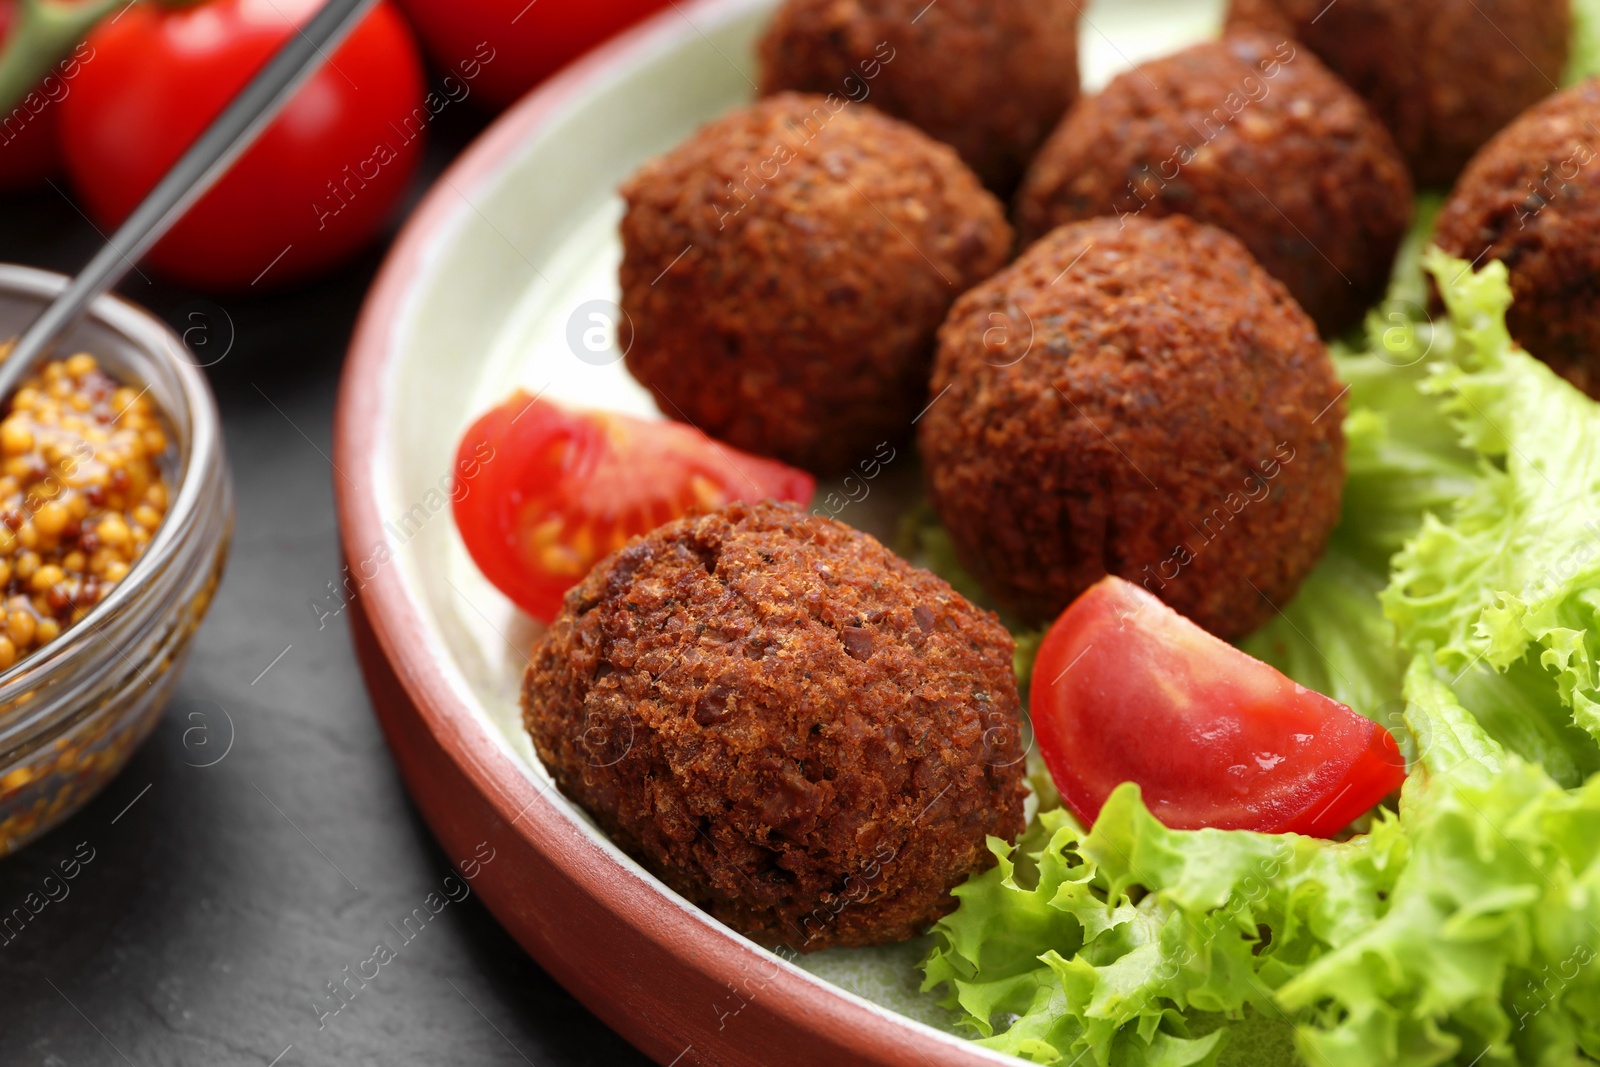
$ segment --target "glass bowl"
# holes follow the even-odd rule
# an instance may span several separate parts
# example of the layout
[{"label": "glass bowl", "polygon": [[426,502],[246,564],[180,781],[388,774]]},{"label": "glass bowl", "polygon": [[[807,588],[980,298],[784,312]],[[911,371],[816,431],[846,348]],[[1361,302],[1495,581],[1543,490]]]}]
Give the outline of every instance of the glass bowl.
[{"label": "glass bowl", "polygon": [[[168,472],[172,500],[165,518],[127,577],[80,622],[0,675],[0,857],[15,850],[73,814],[114,777],[153,728],[177,684],[182,665],[221,576],[232,530],[233,501],[215,401],[205,377],[190,361],[182,341],[162,322],[123,300],[103,296],[55,350],[62,356],[86,351],[119,380],[144,386],[164,418],[176,453]],[[0,339],[16,335],[66,285],[67,278],[47,272],[0,263]]]}]

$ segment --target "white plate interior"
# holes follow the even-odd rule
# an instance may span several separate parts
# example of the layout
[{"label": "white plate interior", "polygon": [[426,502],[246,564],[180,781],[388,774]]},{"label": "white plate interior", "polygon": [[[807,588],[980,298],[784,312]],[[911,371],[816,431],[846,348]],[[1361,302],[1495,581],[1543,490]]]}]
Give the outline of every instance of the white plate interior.
[{"label": "white plate interior", "polygon": [[[449,514],[448,494],[456,441],[473,418],[518,387],[577,404],[661,417],[648,394],[617,361],[601,366],[577,358],[566,337],[575,310],[590,301],[618,299],[616,227],[623,208],[614,190],[641,162],[683,140],[696,126],[753,97],[754,43],[769,15],[771,0],[680,6],[681,27],[665,23],[639,62],[573,94],[560,116],[511,153],[499,170],[470,188],[454,188],[460,207],[435,240],[397,322],[392,356],[393,418],[382,430],[387,464],[376,490],[387,522],[388,549],[437,647],[447,650],[455,684],[492,733],[534,782],[550,785],[518,720],[517,696],[535,626],[483,579],[464,551]],[[1128,66],[1214,34],[1221,23],[1223,0],[1099,0],[1088,7],[1080,42],[1086,91],[1097,88]],[[939,1027],[948,1020],[932,999],[916,991],[921,944],[877,950],[837,950],[804,957],[799,966],[877,1005]],[[895,499],[915,490],[914,477],[840,516],[883,537],[891,531]],[[382,564],[378,545],[356,565],[358,580]],[[571,816],[600,838],[583,813],[569,806]],[[656,882],[666,900],[689,906]]]}]

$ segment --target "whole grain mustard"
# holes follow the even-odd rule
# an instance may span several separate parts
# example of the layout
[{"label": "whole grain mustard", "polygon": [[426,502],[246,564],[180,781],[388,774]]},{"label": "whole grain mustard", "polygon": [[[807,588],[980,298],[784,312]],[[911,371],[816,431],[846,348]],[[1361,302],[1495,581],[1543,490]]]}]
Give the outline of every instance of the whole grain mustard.
[{"label": "whole grain mustard", "polygon": [[47,362],[20,386],[0,423],[0,671],[47,644],[84,617],[113,590],[151,540],[169,508],[169,490],[161,461],[169,449],[169,438],[146,392],[117,382],[88,354]]}]

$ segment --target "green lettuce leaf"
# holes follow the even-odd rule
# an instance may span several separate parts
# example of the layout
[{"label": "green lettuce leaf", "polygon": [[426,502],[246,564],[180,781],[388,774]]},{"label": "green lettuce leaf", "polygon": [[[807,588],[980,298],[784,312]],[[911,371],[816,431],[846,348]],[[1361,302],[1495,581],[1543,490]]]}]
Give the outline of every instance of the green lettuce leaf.
[{"label": "green lettuce leaf", "polygon": [[1570,709],[1562,703],[1557,690],[1542,667],[1528,660],[1516,662],[1504,674],[1483,663],[1450,678],[1451,688],[1473,713],[1484,731],[1507,749],[1540,766],[1562,787],[1575,788],[1600,769],[1600,748],[1573,721]]},{"label": "green lettuce leaf", "polygon": [[962,908],[937,927],[941,943],[927,962],[927,988],[946,987],[948,1005],[962,1012],[971,1031],[987,1046],[1040,1062],[1115,1065],[1226,1063],[1233,1026],[1246,1021],[1281,1050],[1293,1037],[1293,1017],[1276,1004],[1275,990],[1332,947],[1368,928],[1386,911],[1385,893],[1393,888],[1407,845],[1393,816],[1381,817],[1370,833],[1343,845],[1306,838],[1208,830],[1169,831],[1148,813],[1134,785],[1125,785],[1111,797],[1092,832],[1085,834],[1066,811],[1046,812],[1015,851],[991,841],[1001,865],[958,889]]},{"label": "green lettuce leaf", "polygon": [[1429,1067],[1440,1064],[1577,1064],[1600,1050],[1600,777],[1578,790],[1564,790],[1538,767],[1503,749],[1477,724],[1427,657],[1417,657],[1407,671],[1405,720],[1420,750],[1397,817],[1381,811],[1368,833],[1345,842],[1211,830],[1169,831],[1150,815],[1133,784],[1119,788],[1087,834],[1064,810],[1044,813],[1015,850],[991,840],[1000,865],[957,890],[962,907],[936,927],[939,943],[926,965],[926,988],[940,989],[980,1044],[1038,1062],[1125,1067],[1152,1063],[1283,1066],[1282,1049],[1291,1041],[1301,1062],[1322,1067]]},{"label": "green lettuce leaf", "polygon": [[[1450,358],[1435,366],[1423,386],[1450,420],[1463,444],[1477,453],[1479,470],[1472,490],[1459,498],[1446,516],[1431,514],[1394,562],[1394,577],[1382,598],[1386,614],[1396,625],[1401,646],[1411,653],[1429,650],[1440,665],[1459,674],[1483,662],[1503,673],[1525,659],[1543,666],[1579,726],[1600,738],[1600,453],[1585,445],[1600,439],[1600,408],[1543,364],[1514,346],[1504,324],[1511,297],[1504,265],[1495,262],[1477,274],[1436,251],[1429,256],[1451,318],[1429,331],[1436,347],[1449,349]],[[1540,671],[1527,671],[1530,682],[1544,681]]]},{"label": "green lettuce leaf", "polygon": [[1571,47],[1565,81],[1569,84],[1600,74],[1600,0],[1573,0],[1573,21]]},{"label": "green lettuce leaf", "polygon": [[1563,790],[1538,767],[1499,747],[1460,704],[1426,657],[1417,657],[1407,678],[1408,722],[1421,748],[1420,762],[1405,791],[1400,826],[1406,841],[1405,862],[1389,895],[1387,911],[1370,925],[1316,959],[1276,991],[1277,1006],[1302,1020],[1296,1035],[1305,1063],[1571,1065],[1600,1052],[1600,968],[1593,966],[1600,948],[1600,778],[1577,790]]}]

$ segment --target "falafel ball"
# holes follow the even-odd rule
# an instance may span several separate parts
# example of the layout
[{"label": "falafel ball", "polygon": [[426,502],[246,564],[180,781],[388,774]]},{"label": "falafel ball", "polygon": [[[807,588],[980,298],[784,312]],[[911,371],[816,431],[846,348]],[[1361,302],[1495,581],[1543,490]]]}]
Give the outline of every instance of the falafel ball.
[{"label": "falafel ball", "polygon": [[1600,79],[1592,79],[1541,102],[1495,137],[1470,164],[1439,214],[1434,239],[1444,251],[1479,265],[1492,257],[1507,264],[1514,300],[1506,321],[1519,344],[1592,396],[1600,398]]},{"label": "falafel ball", "polygon": [[1231,235],[1181,216],[1162,220],[1098,219],[1062,227],[1028,250],[1016,263],[959,299],[941,333],[932,391],[939,397],[918,429],[932,499],[961,560],[997,599],[1030,624],[1052,621],[1085,589],[1110,573],[1139,584],[1214,634],[1232,640],[1253,631],[1289,601],[1321,555],[1339,516],[1344,478],[1343,391],[1311,320]]},{"label": "falafel ball", "polygon": [[1362,101],[1303,47],[1253,34],[1197,45],[1118,76],[1102,93],[1079,102],[1047,143],[1025,179],[1018,201],[1018,226],[1027,242],[1064,223],[1098,216],[1151,217],[1182,214],[1222,227],[1240,239],[1267,271],[1282,281],[1327,335],[1358,322],[1385,291],[1396,252],[1414,213],[1412,182],[1392,139]]},{"label": "falafel ball", "polygon": [[1443,186],[1454,180],[1479,147],[1526,108],[1553,91],[1563,77],[1571,38],[1571,0],[1338,0],[1232,0],[1229,28],[1249,27],[1301,41],[1367,100],[1393,135],[1421,186]]},{"label": "falafel ball", "polygon": [[837,94],[872,104],[954,147],[991,190],[1008,197],[1038,148],[1079,94],[1078,37],[1079,5],[1073,0],[945,0],[931,7],[926,0],[786,0],[760,44],[762,93],[789,90]]},{"label": "falafel ball", "polygon": [[567,598],[564,608],[534,651],[524,690],[524,718],[539,755],[563,792],[583,806],[608,834],[667,884],[717,918],[763,944],[801,950],[876,944],[908,939],[956,906],[949,890],[994,863],[985,836],[1013,839],[1023,830],[1024,764],[1011,637],[993,616],[972,606],[943,581],[899,559],[866,534],[786,505],[740,505],[662,526],[601,563]]},{"label": "falafel ball", "polygon": [[649,163],[624,185],[622,302],[634,330],[626,364],[667,413],[745,450],[777,457],[821,474],[843,470],[887,439],[903,439],[926,400],[927,376],[937,329],[955,296],[1005,263],[1013,240],[1001,206],[950,148],[905,124],[842,98],[781,94],[737,110],[697,131],[686,143]]}]

